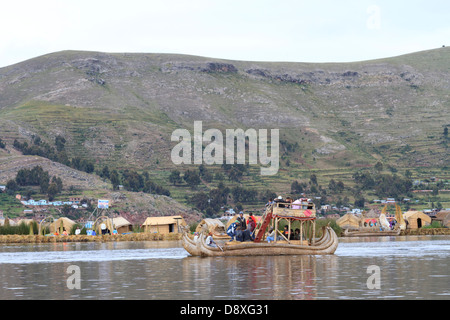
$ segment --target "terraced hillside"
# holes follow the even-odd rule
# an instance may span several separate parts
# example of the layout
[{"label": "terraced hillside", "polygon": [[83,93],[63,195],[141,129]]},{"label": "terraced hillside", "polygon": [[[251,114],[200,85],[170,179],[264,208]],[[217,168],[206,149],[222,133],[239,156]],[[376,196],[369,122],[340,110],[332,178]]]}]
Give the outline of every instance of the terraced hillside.
[{"label": "terraced hillside", "polygon": [[[258,177],[258,166],[250,166],[250,178],[243,179],[246,185],[260,189],[289,190],[291,180],[308,177],[315,171],[325,184],[331,179],[349,179],[356,168],[372,167],[378,161],[401,170],[435,170],[448,176],[449,157],[449,149],[443,133],[445,127],[450,126],[450,47],[391,58],[364,62],[318,64],[232,61],[181,55],[110,53],[66,51],[53,53],[0,69],[0,138],[10,146],[14,140],[29,141],[34,134],[51,144],[57,135],[64,136],[69,157],[78,156],[95,160],[98,168],[106,164],[113,168],[147,170],[159,182],[168,185],[169,171],[177,167],[170,161],[170,152],[175,143],[170,141],[171,132],[179,128],[188,128],[192,133],[194,121],[203,121],[203,129],[216,128],[220,130],[257,128],[280,129],[281,155],[280,170],[276,176]],[[181,199],[189,190],[174,188],[173,195]],[[12,155],[2,152],[0,157],[7,158]]]}]

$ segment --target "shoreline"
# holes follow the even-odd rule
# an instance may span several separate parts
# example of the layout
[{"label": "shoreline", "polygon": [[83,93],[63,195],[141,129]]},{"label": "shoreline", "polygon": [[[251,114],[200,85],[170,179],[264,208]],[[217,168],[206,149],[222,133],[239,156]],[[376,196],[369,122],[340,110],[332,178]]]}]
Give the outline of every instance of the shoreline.
[{"label": "shoreline", "polygon": [[401,232],[399,236],[418,235],[450,235],[450,228],[422,228],[420,229],[407,229]]},{"label": "shoreline", "polygon": [[[0,235],[0,244],[27,243],[52,243],[75,242],[109,242],[132,241],[172,241],[181,240],[183,234],[179,233],[164,234],[156,233],[127,233],[129,234],[107,235],[90,236],[86,235],[60,235],[54,236],[32,235]],[[450,235],[450,228],[427,228],[425,229],[408,229],[401,232],[399,236],[420,235]]]},{"label": "shoreline", "polygon": [[176,240],[181,240],[181,233],[177,234],[167,234],[169,235],[154,233],[134,233],[130,234],[106,235],[91,236],[85,235],[62,235],[54,236],[32,235],[0,235],[0,244],[25,243],[51,243],[74,242],[109,242],[132,241],[153,241]]}]

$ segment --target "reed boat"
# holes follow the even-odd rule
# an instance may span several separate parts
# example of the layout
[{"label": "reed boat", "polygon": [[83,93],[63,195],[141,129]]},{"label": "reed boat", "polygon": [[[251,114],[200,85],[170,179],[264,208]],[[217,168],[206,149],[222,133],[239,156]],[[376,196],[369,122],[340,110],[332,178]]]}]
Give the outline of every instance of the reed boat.
[{"label": "reed boat", "polygon": [[393,230],[385,230],[381,231],[375,230],[357,230],[349,231],[349,229],[345,229],[343,234],[342,235],[342,236],[347,237],[364,237],[385,236],[396,236],[400,235],[401,231],[401,229]]},{"label": "reed boat", "polygon": [[[320,238],[315,238],[315,210],[311,201],[302,207],[301,205],[294,207],[291,203],[277,204],[273,204],[267,207],[263,216],[254,232],[255,237],[254,241],[238,242],[240,241],[225,241],[215,240],[217,247],[206,245],[206,233],[201,232],[196,241],[191,238],[187,229],[183,229],[182,241],[184,249],[194,256],[208,257],[229,256],[262,256],[285,255],[321,255],[334,254],[338,245],[338,237],[332,228],[328,226],[322,227],[322,234]],[[286,219],[290,230],[292,222],[296,220],[300,221],[301,235],[299,240],[291,240],[286,238],[278,229],[278,224],[281,219]],[[266,234],[267,228],[270,223],[279,234],[274,241],[270,242],[264,241]]]},{"label": "reed boat", "polygon": [[[363,216],[362,218],[354,218],[358,227],[354,226],[349,228],[344,228],[344,232],[342,234],[343,237],[366,237],[389,236],[397,236],[401,234],[402,230],[406,230],[406,224],[404,220],[400,206],[395,203],[395,221],[397,222],[394,228],[390,230],[390,225],[388,221],[386,216],[387,210],[387,204],[386,204],[377,218]],[[376,226],[366,226],[368,220]],[[339,221],[337,221],[337,222],[339,226]]]}]

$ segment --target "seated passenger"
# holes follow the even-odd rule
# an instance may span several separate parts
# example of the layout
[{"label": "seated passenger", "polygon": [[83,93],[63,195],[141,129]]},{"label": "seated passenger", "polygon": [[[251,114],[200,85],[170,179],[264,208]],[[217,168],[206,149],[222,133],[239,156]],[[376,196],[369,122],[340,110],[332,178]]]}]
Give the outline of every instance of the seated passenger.
[{"label": "seated passenger", "polygon": [[267,239],[268,243],[270,243],[275,240],[275,231],[272,227],[269,229],[269,233],[266,239]]},{"label": "seated passenger", "polygon": [[243,238],[243,231],[239,225],[238,225],[235,232],[235,240],[238,241],[242,241],[240,242],[244,241]]},{"label": "seated passenger", "polygon": [[293,199],[289,197],[287,197],[285,201],[287,203],[286,206],[287,208],[291,208],[292,206]]},{"label": "seated passenger", "polygon": [[212,232],[209,232],[208,236],[206,240],[206,244],[211,247],[217,247],[216,243],[214,241],[212,236]]},{"label": "seated passenger", "polygon": [[283,198],[281,197],[283,196],[278,196],[278,198],[274,200],[274,203],[278,204],[278,207],[285,207]]},{"label": "seated passenger", "polygon": [[288,225],[285,225],[284,229],[283,234],[285,237],[285,238],[289,240],[290,239],[290,235]]},{"label": "seated passenger", "polygon": [[297,227],[295,230],[294,236],[294,240],[300,240],[300,231]]},{"label": "seated passenger", "polygon": [[249,229],[247,229],[242,232],[242,239],[243,243],[245,241],[253,241],[254,239],[252,233]]},{"label": "seated passenger", "polygon": [[230,241],[233,241],[236,235],[237,225],[237,223],[233,222],[228,228],[226,232],[229,237],[230,235],[231,239]]},{"label": "seated passenger", "polygon": [[292,205],[292,209],[301,209],[301,201],[302,200],[298,199],[294,201]]}]

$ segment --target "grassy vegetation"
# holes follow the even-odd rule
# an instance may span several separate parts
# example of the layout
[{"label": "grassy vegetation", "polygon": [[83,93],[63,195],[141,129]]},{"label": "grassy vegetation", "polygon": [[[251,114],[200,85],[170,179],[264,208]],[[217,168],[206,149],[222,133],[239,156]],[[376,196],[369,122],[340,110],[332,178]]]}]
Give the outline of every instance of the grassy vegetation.
[{"label": "grassy vegetation", "polygon": [[7,222],[4,226],[0,226],[0,235],[37,235],[38,233],[38,225],[35,220],[29,224],[27,224],[23,222],[16,226],[9,225]]},{"label": "grassy vegetation", "polygon": [[13,218],[18,217],[23,215],[23,212],[24,208],[20,201],[18,200],[13,196],[6,193],[1,193],[0,191],[0,210],[3,211],[3,215],[6,217]]}]

